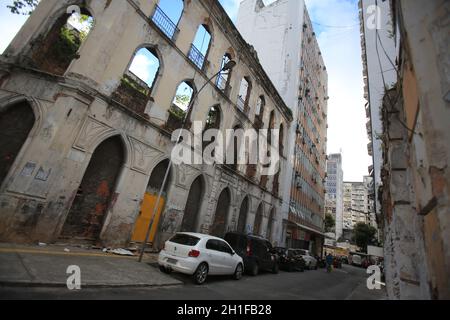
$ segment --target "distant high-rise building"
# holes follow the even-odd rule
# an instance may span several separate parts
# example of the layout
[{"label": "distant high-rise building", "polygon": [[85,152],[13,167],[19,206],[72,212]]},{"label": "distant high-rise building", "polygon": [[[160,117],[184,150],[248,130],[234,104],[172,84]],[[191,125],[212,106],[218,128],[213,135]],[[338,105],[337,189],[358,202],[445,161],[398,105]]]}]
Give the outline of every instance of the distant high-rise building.
[{"label": "distant high-rise building", "polygon": [[294,124],[287,134],[289,143],[287,147],[288,167],[283,171],[287,174],[281,179],[284,191],[282,210],[284,221],[282,242],[286,242],[286,245],[308,249],[316,253],[321,254],[324,237],[325,199],[325,180],[326,170],[328,78],[327,71],[304,0],[290,0],[278,1],[266,6],[262,0],[243,0],[240,5],[237,26],[245,40],[254,47],[261,63],[287,105],[291,108],[294,118]]},{"label": "distant high-rise building", "polygon": [[342,154],[332,154],[328,156],[327,165],[326,191],[325,202],[325,209],[326,213],[331,215],[335,218],[336,224],[335,231],[336,235],[336,239],[338,239],[342,236],[343,232],[343,211],[344,207],[343,200],[343,179],[342,158]]},{"label": "distant high-rise building", "polygon": [[353,230],[357,223],[362,223],[367,224],[377,228],[373,192],[373,178],[366,176],[363,182],[344,182],[344,217],[343,222],[345,230]]}]

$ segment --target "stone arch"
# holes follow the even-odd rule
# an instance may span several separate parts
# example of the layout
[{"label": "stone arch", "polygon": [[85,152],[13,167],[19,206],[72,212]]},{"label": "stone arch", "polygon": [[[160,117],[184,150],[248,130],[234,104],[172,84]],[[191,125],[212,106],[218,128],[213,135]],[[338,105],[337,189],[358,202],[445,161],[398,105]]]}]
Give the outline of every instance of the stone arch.
[{"label": "stone arch", "polygon": [[219,237],[223,237],[227,230],[227,224],[230,212],[232,201],[232,195],[231,191],[229,187],[225,187],[220,194],[216,204],[216,208],[214,216],[214,221],[211,226],[211,235]]},{"label": "stone arch", "polygon": [[124,133],[117,132],[117,131],[112,129],[107,131],[106,131],[98,136],[91,140],[87,148],[86,152],[91,155],[93,154],[100,144],[101,145],[104,141],[110,138],[117,136],[121,141],[123,145],[124,149],[124,160],[125,158],[124,166],[128,168],[132,167],[132,162],[131,155],[133,154],[134,148],[127,137]]},{"label": "stone arch", "polygon": [[154,78],[153,83],[150,88],[149,95],[153,95],[156,92],[161,79],[164,73],[165,67],[164,60],[164,56],[158,46],[154,44],[150,43],[143,43],[136,48],[127,66],[126,70],[129,71],[132,65],[135,58],[140,51],[144,49],[148,50],[149,52],[157,58],[159,64],[158,69]]},{"label": "stone arch", "polygon": [[14,166],[14,164],[20,156],[24,147],[36,125],[36,115],[30,103],[25,99],[18,99],[17,101],[0,107],[0,187],[9,175]]},{"label": "stone arch", "polygon": [[205,196],[206,185],[204,176],[200,173],[194,180],[190,186],[189,191],[188,197],[187,199],[180,231],[185,232],[196,232],[197,227],[200,217],[200,211],[204,196]]},{"label": "stone arch", "polygon": [[60,236],[66,239],[77,239],[97,242],[100,238],[109,211],[113,202],[115,191],[121,175],[124,169],[126,149],[124,145],[124,141],[121,136],[116,134],[104,140],[96,148],[83,175],[83,178],[65,221]]},{"label": "stone arch", "polygon": [[264,203],[261,202],[259,205],[255,214],[255,218],[253,228],[253,234],[256,235],[260,236],[262,233],[262,229],[264,214]]},{"label": "stone arch", "polygon": [[[92,9],[85,4],[85,1],[72,1],[58,9],[48,20],[40,34],[36,45],[30,50],[30,56],[33,66],[50,73],[58,75],[63,75],[67,70],[73,61],[78,55],[88,35],[95,26],[95,20]],[[72,14],[67,11],[71,5],[79,7],[81,15],[86,15],[93,19],[87,23],[92,23],[88,29],[89,30],[85,38],[82,30],[75,32],[65,27]],[[62,32],[63,28],[66,31]],[[76,27],[72,27],[74,30]]]},{"label": "stone arch", "polygon": [[251,206],[250,200],[248,196],[245,196],[241,203],[241,205],[239,211],[239,215],[236,230],[240,233],[246,233],[248,216],[250,211],[250,204]]},{"label": "stone arch", "polygon": [[275,207],[272,207],[268,220],[266,236],[270,242],[273,242],[273,235],[275,226],[276,216],[276,211]]}]

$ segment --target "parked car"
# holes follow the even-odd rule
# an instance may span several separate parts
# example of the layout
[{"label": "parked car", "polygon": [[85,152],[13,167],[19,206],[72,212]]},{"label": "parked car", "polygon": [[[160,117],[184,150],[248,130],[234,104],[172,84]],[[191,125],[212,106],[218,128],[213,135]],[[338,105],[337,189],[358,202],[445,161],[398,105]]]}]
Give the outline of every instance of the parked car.
[{"label": "parked car", "polygon": [[362,265],[362,260],[361,256],[357,255],[353,255],[352,258],[352,265],[354,266],[361,267]]},{"label": "parked car", "polygon": [[313,270],[311,269],[317,270],[318,268],[318,263],[317,259],[312,256],[309,251],[301,249],[296,249],[296,251],[305,261],[305,265],[308,270]]},{"label": "parked car", "polygon": [[347,264],[348,265],[349,264],[349,260],[348,257],[344,256],[343,257],[342,255],[341,260],[343,264]]},{"label": "parked car", "polygon": [[167,273],[174,271],[193,276],[194,282],[200,285],[206,282],[208,275],[233,275],[236,280],[240,280],[242,278],[244,267],[243,259],[236,253],[226,241],[212,236],[194,233],[178,233],[167,242],[164,248],[159,255],[158,263],[162,272]]},{"label": "parked car", "polygon": [[245,269],[246,272],[253,276],[259,275],[260,270],[266,270],[276,274],[279,270],[278,257],[271,244],[268,240],[260,237],[238,233],[227,233],[225,239],[231,246],[239,256],[243,258]]},{"label": "parked car", "polygon": [[274,249],[278,256],[278,261],[280,268],[280,269],[285,270],[289,272],[297,271],[304,272],[305,268],[305,262],[303,258],[297,254],[296,250],[278,247]]}]

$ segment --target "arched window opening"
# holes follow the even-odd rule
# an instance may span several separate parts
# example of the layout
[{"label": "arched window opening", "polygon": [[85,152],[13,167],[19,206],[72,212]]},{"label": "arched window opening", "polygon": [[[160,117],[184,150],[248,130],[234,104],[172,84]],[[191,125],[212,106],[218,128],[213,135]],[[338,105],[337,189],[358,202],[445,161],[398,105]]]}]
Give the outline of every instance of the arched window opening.
[{"label": "arched window opening", "polygon": [[269,131],[267,135],[267,139],[268,145],[272,145],[272,137],[273,131],[275,128],[275,113],[273,110],[270,115],[269,126]]},{"label": "arched window opening", "polygon": [[205,127],[205,131],[209,129],[220,129],[221,121],[221,114],[219,106],[213,106],[210,110],[207,117]]},{"label": "arched window opening", "polygon": [[78,52],[82,44],[86,39],[94,24],[94,20],[88,11],[82,8],[80,12],[74,12],[70,14],[65,13],[56,21],[50,30],[37,44],[32,54],[32,59],[35,66],[43,71],[59,75],[63,75],[73,60],[78,58]]},{"label": "arched window opening", "polygon": [[284,155],[284,140],[285,142],[284,135],[284,128],[283,124],[280,125],[279,138],[279,148],[280,156],[283,157]]},{"label": "arched window opening", "polygon": [[152,17],[152,20],[158,27],[169,39],[174,40],[178,33],[179,33],[178,24],[180,20],[183,13],[184,6],[184,2],[181,0],[160,0],[159,4],[155,6],[155,10]]},{"label": "arched window opening", "polygon": [[35,122],[35,117],[33,111],[27,102],[24,101],[10,106],[4,109],[0,110],[0,187],[8,174],[31,131]]},{"label": "arched window opening", "polygon": [[131,63],[129,68],[123,77],[119,86],[114,94],[114,99],[135,112],[140,114],[144,114],[154,86],[159,74],[160,68],[160,61],[156,52],[153,48],[143,48],[138,50]]},{"label": "arched window opening", "polygon": [[269,218],[267,230],[267,237],[270,243],[271,242],[273,241],[273,228],[275,221],[275,209],[272,209]]},{"label": "arched window opening", "polygon": [[[229,70],[223,71],[218,75],[216,84],[218,88],[226,94],[230,92],[231,87],[230,86],[230,82],[232,73],[232,69],[227,69]],[[232,60],[231,56],[228,52],[223,56],[221,64],[221,70]]]},{"label": "arched window opening", "polygon": [[244,77],[241,82],[238,99],[237,104],[238,108],[242,111],[245,112],[248,108],[252,86],[250,79],[248,77]]},{"label": "arched window opening", "polygon": [[[243,138],[244,136],[242,127],[238,125],[233,128],[234,134],[233,140],[228,147],[227,157],[227,161],[226,164],[232,169],[236,171],[238,170],[239,160],[240,153],[243,147],[245,142]],[[231,156],[231,152],[232,150],[233,154]]]},{"label": "arched window opening", "polygon": [[258,99],[256,106],[255,115],[255,125],[257,129],[262,129],[264,126],[263,119],[264,117],[265,103],[266,105],[264,96],[260,96]]},{"label": "arched window opening", "polygon": [[205,61],[210,47],[211,39],[211,34],[207,25],[201,25],[199,27],[189,52],[189,58],[198,68],[202,70],[205,64]]},{"label": "arched window opening", "polygon": [[[178,87],[173,101],[171,106],[169,110],[169,115],[166,127],[169,131],[173,131],[177,129],[182,128],[184,120],[190,107],[192,99],[194,95],[194,88],[193,84],[189,81],[183,81]],[[186,120],[189,121],[189,119]]]},{"label": "arched window opening", "polygon": [[255,218],[253,230],[253,234],[259,236],[261,235],[261,231],[263,216],[263,206],[261,203],[260,206],[258,208]]},{"label": "arched window opening", "polygon": [[164,160],[156,166],[152,172],[149,183],[145,192],[140,211],[135,224],[135,228],[132,237],[132,242],[144,243],[150,223],[153,218],[153,223],[148,242],[150,243],[154,243],[161,215],[165,206],[167,198],[167,193],[169,188],[171,176],[169,171],[169,175],[163,190],[162,196],[159,201],[155,216],[153,217],[154,211],[158,198],[159,192],[164,180],[169,164],[169,160]]},{"label": "arched window opening", "polygon": [[87,169],[80,185],[74,201],[65,222],[61,236],[70,239],[81,239],[91,241],[97,241],[99,237],[114,195],[117,181],[124,164],[125,155],[122,141],[119,135],[106,140],[98,146],[93,154]]},{"label": "arched window opening", "polygon": [[203,177],[199,176],[193,183],[191,186],[186,205],[185,209],[181,228],[181,232],[196,232],[196,231],[201,203],[204,195],[204,186]]},{"label": "arched window opening", "polygon": [[224,237],[227,230],[227,221],[230,207],[231,197],[229,189],[227,187],[221,194],[218,200],[215,216],[214,222],[211,228],[211,235],[218,237]]},{"label": "arched window opening", "polygon": [[247,229],[246,225],[248,213],[249,205],[249,200],[246,196],[242,203],[239,214],[237,229],[237,232],[242,233],[246,233]]}]

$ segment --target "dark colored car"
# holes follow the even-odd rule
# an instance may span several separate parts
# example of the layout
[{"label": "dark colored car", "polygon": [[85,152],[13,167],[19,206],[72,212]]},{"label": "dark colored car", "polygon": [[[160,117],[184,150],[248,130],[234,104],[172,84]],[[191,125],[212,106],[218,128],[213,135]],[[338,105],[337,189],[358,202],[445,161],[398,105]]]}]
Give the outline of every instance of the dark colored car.
[{"label": "dark colored car", "polygon": [[270,242],[263,238],[257,236],[247,235],[239,233],[228,233],[224,238],[232,247],[237,254],[243,258],[244,262],[245,271],[255,277],[261,270],[266,270],[276,274],[279,270],[278,257]]},{"label": "dark colored car", "polygon": [[298,271],[304,272],[305,268],[305,262],[303,258],[297,254],[295,250],[283,248],[277,247],[279,248],[275,248],[275,252],[276,252],[278,256],[278,260],[280,268],[281,269],[289,272]]}]

